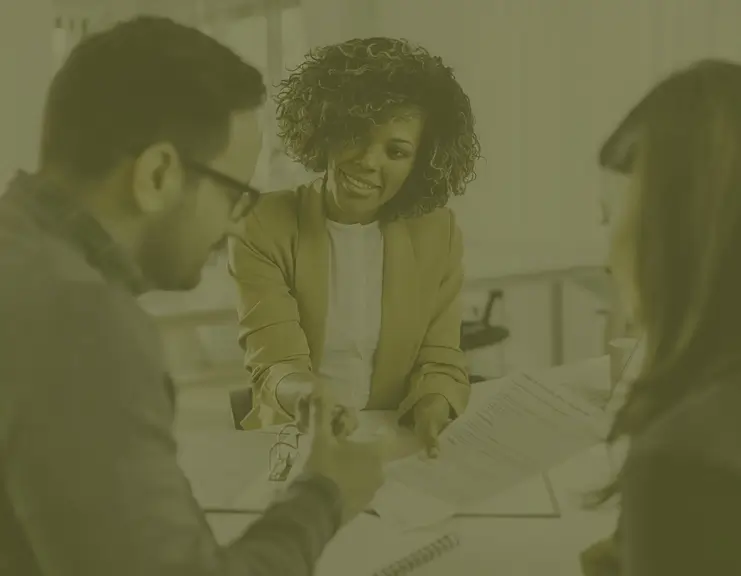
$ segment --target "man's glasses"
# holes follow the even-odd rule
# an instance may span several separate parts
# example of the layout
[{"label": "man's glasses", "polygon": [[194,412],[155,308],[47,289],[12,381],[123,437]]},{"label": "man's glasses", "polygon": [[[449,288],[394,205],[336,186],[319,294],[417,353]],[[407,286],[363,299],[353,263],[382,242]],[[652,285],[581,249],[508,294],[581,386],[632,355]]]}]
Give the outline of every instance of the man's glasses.
[{"label": "man's glasses", "polygon": [[183,159],[183,164],[185,168],[210,179],[221,186],[225,187],[232,198],[234,207],[233,220],[239,221],[248,215],[254,208],[262,195],[260,191],[249,184],[242,182],[231,177],[202,163],[188,159]]}]

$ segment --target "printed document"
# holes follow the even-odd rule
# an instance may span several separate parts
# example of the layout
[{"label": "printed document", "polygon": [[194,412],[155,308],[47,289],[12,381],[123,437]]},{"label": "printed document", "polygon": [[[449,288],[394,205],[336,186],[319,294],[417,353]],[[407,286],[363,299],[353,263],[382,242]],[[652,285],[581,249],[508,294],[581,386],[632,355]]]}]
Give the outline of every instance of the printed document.
[{"label": "printed document", "polygon": [[413,456],[389,465],[388,479],[460,509],[469,508],[540,474],[603,441],[609,426],[605,413],[579,398],[564,386],[546,382],[523,373],[519,373],[495,381],[478,384],[473,390],[467,411],[440,436],[441,450],[439,459],[430,460]]}]

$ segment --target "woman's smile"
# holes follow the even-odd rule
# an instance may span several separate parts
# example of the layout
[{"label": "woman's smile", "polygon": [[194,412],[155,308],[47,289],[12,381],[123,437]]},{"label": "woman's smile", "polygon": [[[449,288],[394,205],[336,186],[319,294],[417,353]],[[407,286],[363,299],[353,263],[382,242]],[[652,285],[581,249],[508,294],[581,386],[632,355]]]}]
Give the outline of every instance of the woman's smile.
[{"label": "woman's smile", "polygon": [[346,190],[355,196],[365,198],[370,197],[375,192],[379,190],[380,186],[372,183],[365,179],[353,176],[340,169],[338,171],[340,175],[341,183]]}]

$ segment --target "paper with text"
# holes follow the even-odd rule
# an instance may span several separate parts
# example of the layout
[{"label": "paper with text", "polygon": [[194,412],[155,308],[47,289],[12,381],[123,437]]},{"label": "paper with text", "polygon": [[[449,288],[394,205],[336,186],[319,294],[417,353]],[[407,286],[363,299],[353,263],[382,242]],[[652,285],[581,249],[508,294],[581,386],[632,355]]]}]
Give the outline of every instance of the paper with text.
[{"label": "paper with text", "polygon": [[486,500],[563,462],[603,440],[607,431],[607,419],[604,413],[585,402],[562,386],[551,384],[524,374],[517,374],[474,388],[467,411],[441,435],[441,455],[435,461],[412,456],[389,466],[389,479],[461,509]]}]

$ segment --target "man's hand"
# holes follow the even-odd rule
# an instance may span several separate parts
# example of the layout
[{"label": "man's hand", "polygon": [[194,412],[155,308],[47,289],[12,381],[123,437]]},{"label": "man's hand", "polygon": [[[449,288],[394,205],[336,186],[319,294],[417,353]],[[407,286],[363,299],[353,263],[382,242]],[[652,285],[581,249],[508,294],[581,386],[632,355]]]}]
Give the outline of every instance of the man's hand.
[{"label": "man's hand", "polygon": [[[332,401],[331,397],[325,395],[324,400],[331,408],[330,413],[331,429],[334,436],[341,439],[345,439],[354,433],[357,429],[359,425],[358,412],[354,409],[348,408],[337,404]],[[310,410],[312,394],[307,394],[298,398],[296,404],[296,421],[298,429],[302,433],[306,433],[310,426],[311,421]]]},{"label": "man's hand", "polygon": [[432,394],[422,397],[413,408],[414,425],[415,433],[424,445],[427,455],[431,458],[436,458],[439,454],[439,447],[438,436],[450,422],[450,406],[445,397],[439,394]]},{"label": "man's hand", "polygon": [[367,508],[384,481],[383,468],[383,443],[358,443],[338,437],[333,431],[332,402],[328,403],[321,391],[317,391],[309,400],[310,416],[310,435],[312,439],[311,449],[305,467],[306,471],[322,475],[334,482],[338,487],[342,497],[343,506],[342,523],[347,523]]},{"label": "man's hand", "polygon": [[315,390],[321,385],[322,390],[321,394],[327,404],[332,407],[331,412],[332,430],[336,437],[346,438],[354,433],[357,429],[359,424],[357,411],[340,405],[333,401],[325,385],[317,378],[303,375],[296,377],[289,377],[280,382],[278,386],[278,400],[281,406],[293,417],[300,432],[304,433],[308,432],[310,421],[310,399]]}]

